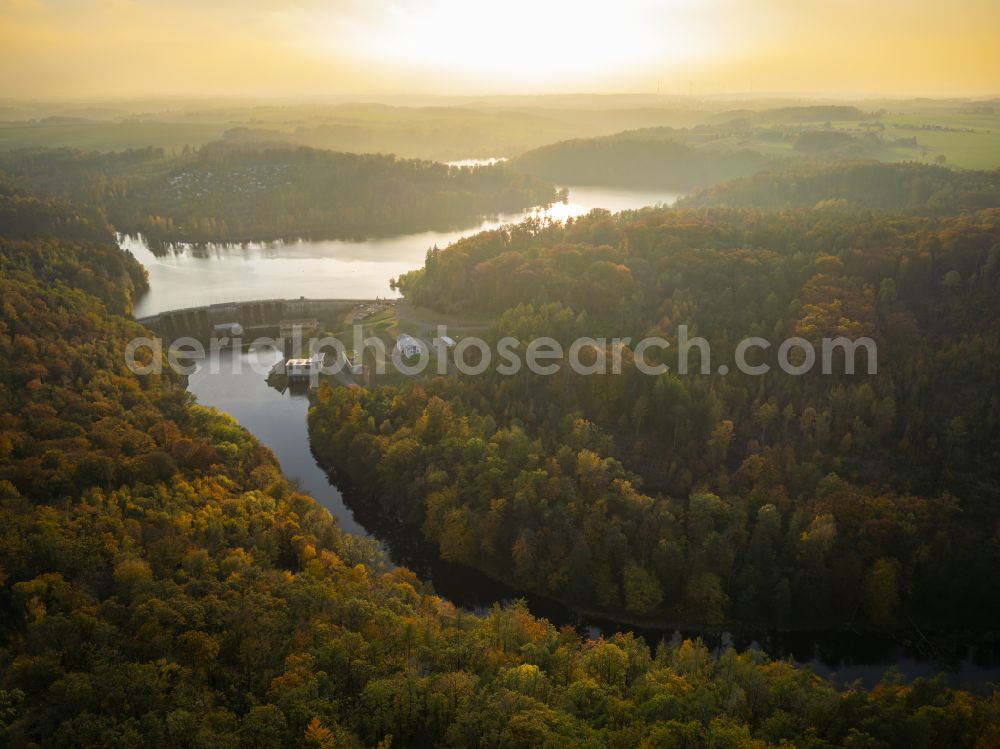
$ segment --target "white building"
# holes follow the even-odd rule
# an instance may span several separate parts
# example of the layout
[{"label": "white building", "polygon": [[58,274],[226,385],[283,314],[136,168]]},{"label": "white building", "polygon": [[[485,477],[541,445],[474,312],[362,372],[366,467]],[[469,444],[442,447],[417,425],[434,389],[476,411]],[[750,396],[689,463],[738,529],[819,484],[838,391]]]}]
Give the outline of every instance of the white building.
[{"label": "white building", "polygon": [[441,336],[433,338],[433,345],[437,348],[443,347],[447,349],[455,348],[456,344],[455,340],[449,336]]},{"label": "white building", "polygon": [[286,363],[286,374],[289,380],[298,380],[307,379],[319,374],[324,364],[323,355],[316,355],[310,358],[298,358],[288,359]]},{"label": "white building", "polygon": [[396,338],[395,349],[400,352],[403,357],[407,358],[419,356],[423,348],[421,342],[415,338],[407,334],[402,334]]}]

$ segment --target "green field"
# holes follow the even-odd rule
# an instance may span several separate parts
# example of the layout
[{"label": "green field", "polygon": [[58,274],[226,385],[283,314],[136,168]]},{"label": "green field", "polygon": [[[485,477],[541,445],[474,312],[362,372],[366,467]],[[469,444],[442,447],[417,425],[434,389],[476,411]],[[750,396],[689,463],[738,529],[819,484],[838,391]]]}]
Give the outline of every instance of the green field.
[{"label": "green field", "polygon": [[[946,165],[971,169],[989,169],[1000,168],[1000,114],[972,114],[934,111],[926,113],[887,113],[877,119],[886,127],[881,133],[885,140],[915,137],[918,145],[917,149],[909,148],[889,147],[881,158],[885,160],[913,160],[929,162],[940,156],[944,156]],[[836,122],[831,125],[838,129],[856,131],[860,124],[856,122]],[[921,129],[935,126],[949,129]]]},{"label": "green field", "polygon": [[[884,161],[916,161],[931,162],[942,155],[947,165],[969,169],[1000,169],[1000,114],[967,114],[956,111],[934,112],[887,113],[863,122],[869,126],[879,123],[885,127],[879,132],[884,144],[873,153],[872,157]],[[686,134],[684,140],[690,145],[711,149],[728,148],[747,148],[763,154],[775,156],[798,156],[791,139],[768,139],[761,137],[761,129],[757,128],[752,136],[718,133],[713,131]],[[867,131],[860,120],[824,123],[783,123],[782,128],[796,130],[829,128],[849,132],[858,137]],[[917,148],[892,144],[894,140],[916,138]],[[939,127],[948,129],[922,129],[926,127]]]},{"label": "green field", "polygon": [[[949,164],[964,168],[1000,168],[1000,114],[988,115],[957,114],[909,115],[890,116],[883,119],[886,124],[895,134],[915,136],[919,144],[929,150],[931,156],[943,154]],[[970,129],[975,132],[964,132],[925,130],[915,130],[892,127],[896,125],[937,125],[959,129]]]}]

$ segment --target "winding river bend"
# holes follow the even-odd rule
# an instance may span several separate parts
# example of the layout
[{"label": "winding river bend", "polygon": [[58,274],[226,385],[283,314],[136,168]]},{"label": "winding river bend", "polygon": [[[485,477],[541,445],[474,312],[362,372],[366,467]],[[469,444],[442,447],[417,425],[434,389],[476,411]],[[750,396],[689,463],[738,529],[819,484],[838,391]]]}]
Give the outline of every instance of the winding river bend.
[{"label": "winding river bend", "polygon": [[[222,302],[282,298],[359,298],[392,297],[388,279],[421,266],[430,246],[444,247],[464,236],[536,215],[561,220],[599,207],[614,211],[675,202],[677,193],[570,187],[569,201],[546,208],[488,218],[463,230],[435,231],[360,241],[310,241],[175,249],[158,256],[139,238],[122,237],[121,243],[149,270],[150,290],[136,305],[136,318],[169,310]],[[345,531],[377,539],[393,563],[407,566],[433,584],[438,593],[466,608],[482,609],[496,602],[525,596],[532,612],[560,624],[570,623],[593,633],[618,629],[616,623],[580,615],[556,603],[526,596],[467,568],[443,562],[412,533],[349,503],[314,460],[309,443],[306,420],[308,401],[306,395],[274,390],[248,366],[232,367],[234,356],[266,366],[276,362],[281,353],[267,348],[251,351],[223,351],[217,374],[200,367],[189,379],[189,389],[201,403],[229,413],[275,453],[287,475],[334,514]],[[768,633],[736,635],[704,633],[706,641],[716,646],[761,647],[774,657],[790,657],[844,683],[858,679],[871,687],[890,666],[913,678],[947,671],[951,685],[982,691],[988,681],[1000,681],[1000,652],[997,646],[972,648],[961,645],[946,653],[917,649],[890,639],[850,633]],[[674,632],[643,632],[652,643]]]}]

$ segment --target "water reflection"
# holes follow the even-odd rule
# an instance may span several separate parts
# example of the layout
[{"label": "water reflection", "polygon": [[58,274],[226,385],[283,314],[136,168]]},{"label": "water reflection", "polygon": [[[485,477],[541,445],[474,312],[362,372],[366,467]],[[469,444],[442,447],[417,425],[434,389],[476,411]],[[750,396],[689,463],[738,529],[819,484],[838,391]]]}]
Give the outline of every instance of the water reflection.
[{"label": "water reflection", "polygon": [[489,166],[508,161],[506,157],[489,157],[491,158],[473,159],[464,159],[446,162],[448,166],[463,168],[473,168],[483,166]]},{"label": "water reflection", "polygon": [[389,280],[422,265],[429,247],[444,247],[462,237],[519,221],[528,216],[561,220],[585,214],[597,206],[616,211],[660,203],[671,204],[678,198],[678,193],[571,187],[568,200],[549,207],[486,218],[462,229],[423,232],[391,237],[379,237],[361,240],[300,241],[235,245],[211,245],[195,248],[181,247],[156,255],[141,237],[121,237],[121,246],[131,251],[148,270],[151,290],[136,302],[135,316],[141,317],[169,310],[224,302],[279,298],[362,298],[389,297],[397,295],[389,288]]}]

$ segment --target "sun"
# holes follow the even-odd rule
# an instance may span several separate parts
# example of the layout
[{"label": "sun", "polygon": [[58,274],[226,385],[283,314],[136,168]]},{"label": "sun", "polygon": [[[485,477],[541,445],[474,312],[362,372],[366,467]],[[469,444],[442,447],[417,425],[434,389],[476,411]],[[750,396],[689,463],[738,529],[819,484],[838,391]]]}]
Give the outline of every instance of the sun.
[{"label": "sun", "polygon": [[552,84],[576,84],[599,77],[606,79],[635,70],[670,65],[673,61],[689,63],[708,53],[709,41],[697,26],[696,4],[691,0],[660,1],[628,0],[621,2],[511,0],[501,5],[461,0],[404,1],[381,5],[377,11],[344,23],[344,16],[332,11],[310,31],[314,42],[337,54],[366,60],[375,67],[397,67],[408,73],[447,74],[447,78],[490,83],[492,87],[508,87],[517,91],[532,90]]}]

